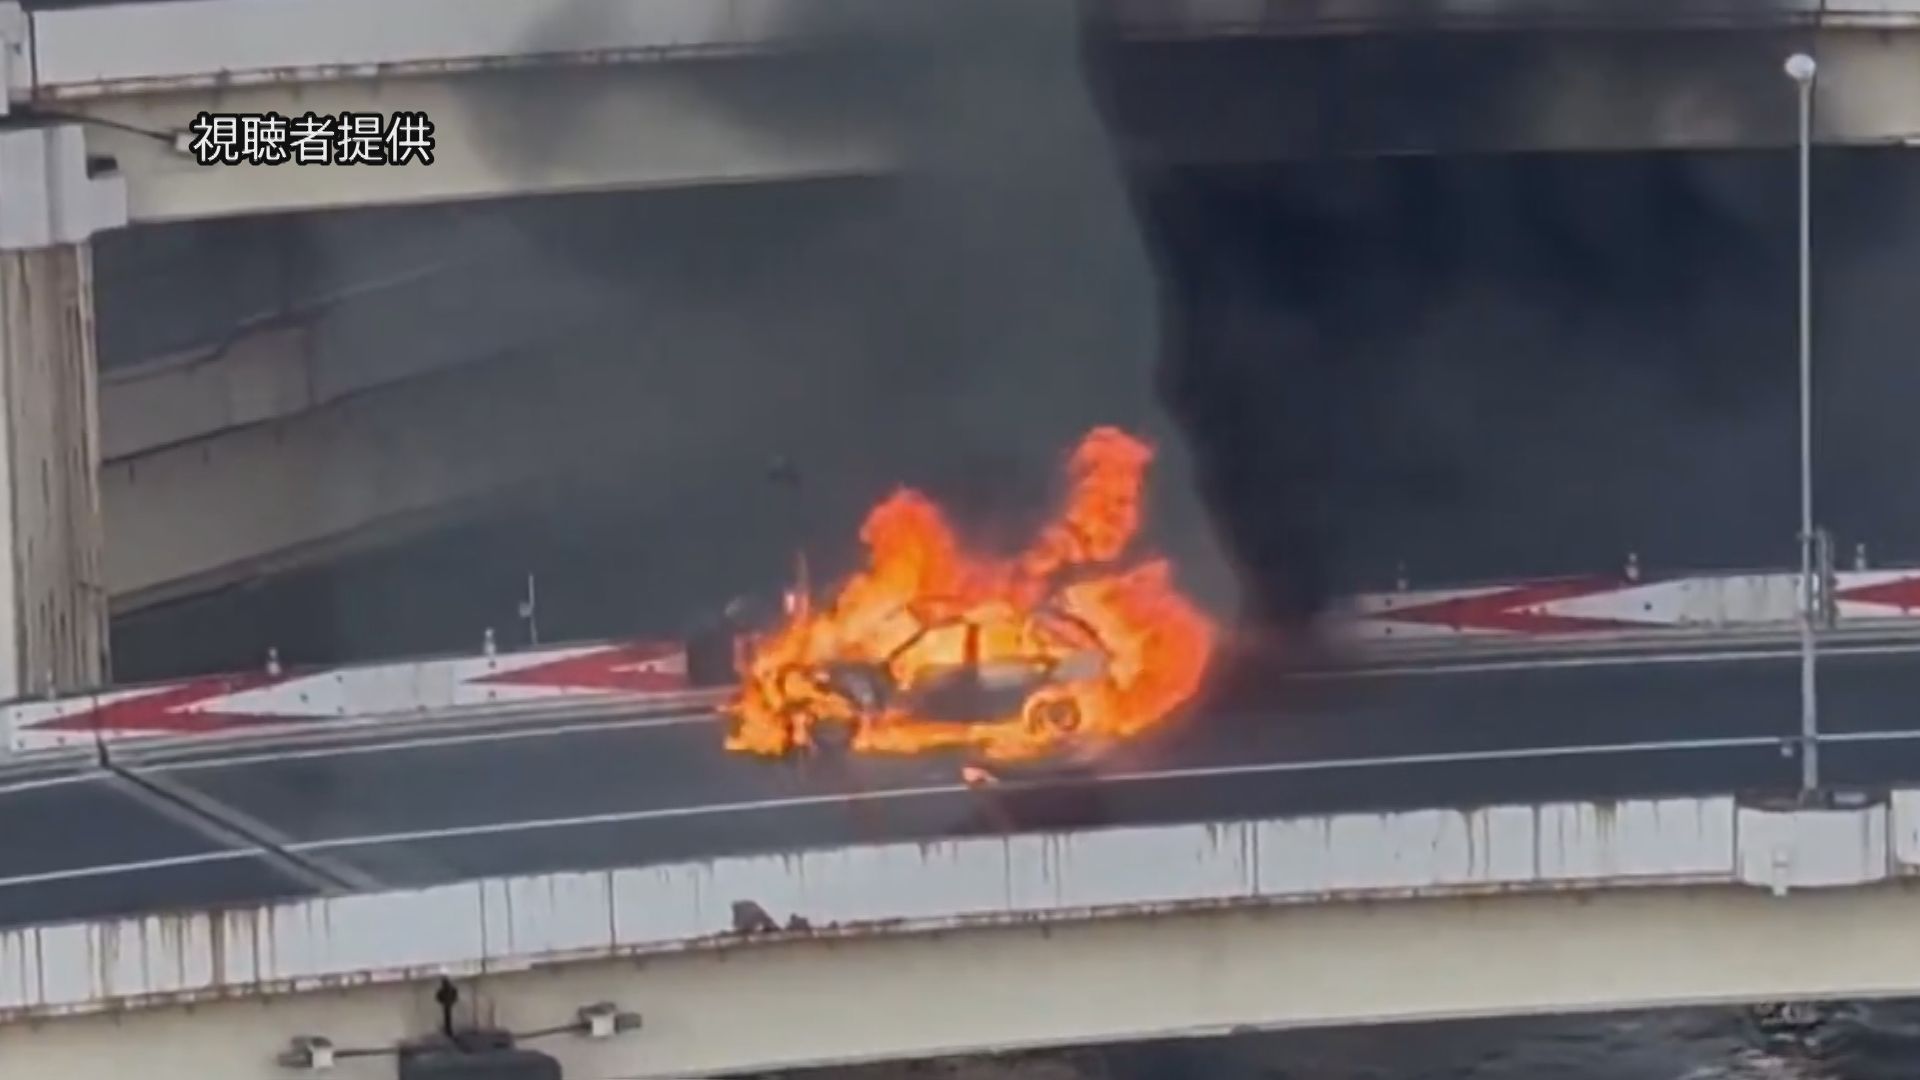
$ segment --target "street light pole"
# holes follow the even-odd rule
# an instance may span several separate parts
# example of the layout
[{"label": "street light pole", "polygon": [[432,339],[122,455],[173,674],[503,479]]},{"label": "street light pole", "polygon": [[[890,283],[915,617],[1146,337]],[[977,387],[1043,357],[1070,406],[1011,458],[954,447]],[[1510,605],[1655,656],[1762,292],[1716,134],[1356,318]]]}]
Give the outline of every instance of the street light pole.
[{"label": "street light pole", "polygon": [[806,547],[806,535],[803,523],[804,503],[803,475],[796,464],[784,455],[777,455],[770,461],[767,475],[771,482],[786,489],[792,502],[789,524],[794,531],[794,579],[783,608],[783,617],[802,613],[811,605],[811,582]]},{"label": "street light pole", "polygon": [[1811,800],[1819,790],[1818,718],[1816,684],[1816,629],[1818,590],[1815,579],[1817,539],[1814,528],[1812,458],[1812,331],[1810,189],[1812,95],[1817,66],[1812,56],[1798,52],[1786,60],[1785,72],[1799,86],[1798,166],[1798,209],[1800,473],[1801,620],[1800,633],[1801,671],[1801,785],[1803,798]]}]

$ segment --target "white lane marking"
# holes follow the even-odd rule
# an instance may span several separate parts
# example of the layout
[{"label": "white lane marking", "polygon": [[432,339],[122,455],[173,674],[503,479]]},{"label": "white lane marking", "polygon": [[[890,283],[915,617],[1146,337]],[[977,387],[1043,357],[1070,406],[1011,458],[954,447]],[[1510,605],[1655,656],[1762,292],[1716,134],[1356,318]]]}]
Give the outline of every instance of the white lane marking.
[{"label": "white lane marking", "polygon": [[[253,723],[229,729],[188,733],[148,733],[124,739],[105,733],[116,747],[152,760],[187,759],[208,751],[241,752],[263,749],[288,749],[451,730],[458,731],[489,730],[554,722],[711,712],[725,702],[727,695],[712,690],[669,695],[627,696],[612,694],[545,699],[531,703],[454,706],[427,713],[408,712],[344,717],[261,716]],[[82,752],[91,757],[93,744],[22,745],[10,758],[0,747],[0,772],[60,761]],[[28,723],[18,734],[29,744],[45,732]],[[68,737],[90,737],[86,732],[73,732]]]},{"label": "white lane marking", "polygon": [[[639,821],[769,811],[846,802],[893,800],[966,792],[966,785],[944,785],[601,814],[312,841],[288,845],[290,850],[312,850]],[[1504,760],[1559,756],[1780,745],[1784,738],[1743,739],[1624,744],[1600,747],[1441,753],[1365,759],[1340,759],[1195,768],[1109,776],[1105,781],[1127,783],[1176,779]],[[711,712],[485,732],[190,761],[147,766],[152,771],[175,771],[459,744],[493,742],[612,730],[662,728],[713,721]],[[1690,663],[1788,658],[1798,654],[1787,650],[1643,657],[1574,658],[1560,661],[1527,661],[1487,665],[1441,665],[1431,669],[1409,668],[1404,673],[1422,674],[1645,662]],[[253,857],[251,849],[0,878],[0,887]],[[0,794],[86,782],[98,776],[85,774],[0,784]],[[1847,742],[1920,739],[1920,732],[1852,732],[1828,734],[1822,741]],[[1920,645],[1832,648],[1824,654],[1887,654],[1920,651]]]},{"label": "white lane marking", "polygon": [[259,852],[249,849],[243,850],[235,849],[190,854],[186,855],[0,877],[0,889],[58,882],[246,859],[264,858]]},{"label": "white lane marking", "polygon": [[638,730],[680,727],[695,723],[715,723],[715,713],[705,713],[613,720],[599,720],[518,728],[510,728],[393,740],[376,740],[363,743],[270,751],[174,761],[142,762],[136,759],[125,764],[141,772],[177,772],[254,764],[361,755],[391,751],[510,741],[619,730]]},{"label": "white lane marking", "polygon": [[552,818],[500,822],[306,841],[291,846],[296,851],[330,850],[424,841],[641,822],[774,811],[862,802],[894,801],[970,792],[963,783],[788,797],[694,806],[666,807]]},{"label": "white lane marking", "polygon": [[[541,819],[531,819],[306,841],[288,846],[295,851],[327,850],[652,821],[751,813],[853,803],[891,801],[955,794],[971,794],[975,790],[962,783],[846,792],[692,806],[666,807]],[[1439,752],[1375,758],[1328,759],[1194,767],[1099,776],[1095,784],[1123,784],[1218,777],[1346,770],[1373,767],[1398,767],[1652,752],[1776,748],[1786,741],[1784,737],[1745,737],[1476,751]],[[1015,788],[1039,786],[1014,780],[1008,785]]]},{"label": "white lane marking", "polygon": [[304,886],[326,895],[343,891],[366,892],[380,890],[386,883],[361,869],[317,855],[289,853],[286,848],[294,839],[237,809],[213,799],[188,786],[161,778],[138,775],[126,770],[114,770],[112,779],[115,789],[159,817],[193,833],[218,849],[257,851],[272,861],[282,873]]},{"label": "white lane marking", "polygon": [[1240,765],[1198,766],[1149,772],[1121,773],[1103,778],[1104,782],[1123,783],[1245,775],[1298,773],[1392,767],[1478,763],[1674,751],[1731,750],[1780,747],[1796,736],[1738,736],[1721,738],[1519,748],[1476,751],[1445,751],[1364,758],[1320,759]]},{"label": "white lane marking", "polygon": [[436,714],[375,716],[350,719],[293,720],[197,734],[152,736],[116,741],[123,755],[135,754],[153,761],[190,760],[211,750],[227,753],[297,749],[330,745],[352,745],[372,739],[407,737],[449,731],[459,733],[510,729],[562,722],[710,714],[722,706],[724,698],[715,694],[700,698],[690,696],[669,706],[655,702],[601,698],[551,704],[538,710],[449,709]]},{"label": "white lane marking", "polygon": [[[977,793],[963,784],[945,784],[616,812],[448,827],[306,841],[286,845],[290,851],[308,852],[662,820],[755,813],[851,803],[878,802]],[[1362,769],[1655,752],[1776,748],[1788,742],[1788,737],[1753,736],[1728,738],[1429,753],[1379,758],[1330,759],[1196,767],[1118,774],[1098,778],[1097,783],[1140,783],[1246,775],[1264,775]],[[0,889],[260,857],[251,849],[210,852],[150,860],[77,868],[0,878]],[[1866,733],[1855,738],[1920,738],[1920,732]],[[1013,788],[1042,786],[1015,780]]]},{"label": "white lane marking", "polygon": [[1920,740],[1920,730],[1896,730],[1892,731],[1872,730],[1865,731],[1821,732],[1818,740],[1823,743],[1885,742],[1911,741]]},{"label": "white lane marking", "polygon": [[0,796],[15,793],[99,780],[104,774],[95,769],[90,768],[86,771],[62,776],[13,781],[0,782]]}]

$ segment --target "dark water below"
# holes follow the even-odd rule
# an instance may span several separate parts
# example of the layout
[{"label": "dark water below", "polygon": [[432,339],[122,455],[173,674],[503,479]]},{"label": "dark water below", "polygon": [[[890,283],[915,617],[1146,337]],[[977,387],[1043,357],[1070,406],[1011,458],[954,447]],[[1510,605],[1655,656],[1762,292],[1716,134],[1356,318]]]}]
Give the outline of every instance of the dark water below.
[{"label": "dark water below", "polygon": [[1472,1022],[1292,1033],[1105,1049],[1095,1053],[1109,1080],[1454,1080],[1888,1080],[1920,1076],[1920,1002],[1821,1007],[1807,1024],[1787,1027],[1763,1023],[1747,1011],[1710,1010]]},{"label": "dark water below", "polygon": [[1819,1007],[1788,1026],[1761,1021],[1759,1012],[1723,1009],[1386,1026],[1132,1044],[984,1060],[931,1062],[814,1074],[848,1080],[941,1076],[956,1080],[1906,1080],[1920,1076],[1920,1001]]}]

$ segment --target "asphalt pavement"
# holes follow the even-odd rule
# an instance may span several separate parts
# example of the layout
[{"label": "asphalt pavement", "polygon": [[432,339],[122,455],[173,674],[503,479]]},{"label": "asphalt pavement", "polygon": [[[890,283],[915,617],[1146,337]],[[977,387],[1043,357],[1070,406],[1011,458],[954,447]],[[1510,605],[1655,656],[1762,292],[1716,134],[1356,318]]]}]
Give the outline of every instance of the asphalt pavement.
[{"label": "asphalt pavement", "polygon": [[[509,721],[478,729],[449,724],[364,730],[348,738],[211,741],[161,753],[123,749],[111,771],[79,763],[0,779],[0,925],[267,900],[331,889],[406,887],[479,876],[590,868],[823,845],[1055,828],[1525,801],[1791,790],[1799,765],[1783,748],[1799,727],[1798,664],[1791,646],[1762,646],[1404,664],[1296,678],[1260,705],[1203,711],[1151,739],[1074,770],[1003,769],[1001,784],[968,790],[950,757],[785,763],[725,753],[716,717],[702,712]],[[1857,641],[1827,650],[1820,665],[1823,727],[1843,739],[1822,753],[1832,783],[1865,786],[1920,780],[1920,739],[1883,737],[1920,726],[1920,643]]]}]

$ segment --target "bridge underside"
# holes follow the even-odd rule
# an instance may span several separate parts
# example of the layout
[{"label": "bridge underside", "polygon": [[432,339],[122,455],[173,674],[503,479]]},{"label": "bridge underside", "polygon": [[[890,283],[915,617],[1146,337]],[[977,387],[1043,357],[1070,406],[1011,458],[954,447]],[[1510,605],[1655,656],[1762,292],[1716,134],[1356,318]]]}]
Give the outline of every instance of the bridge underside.
[{"label": "bridge underside", "polygon": [[1101,44],[1094,50],[1095,70],[1115,128],[1138,157],[1173,165],[1240,164],[1332,156],[1739,149],[1792,146],[1797,130],[1796,90],[1781,71],[1785,56],[1802,49],[1820,60],[1816,136],[1823,143],[1903,146],[1920,134],[1920,30],[1741,31],[1720,30],[1442,33]]},{"label": "bridge underside", "polygon": [[[352,206],[864,175],[936,163],[944,120],[926,115],[924,94],[875,94],[895,65],[950,62],[950,48],[909,40],[817,54],[483,72],[298,85],[269,83],[58,103],[61,114],[93,118],[88,148],[115,161],[127,177],[131,218],[151,222]],[[1174,41],[1089,38],[1116,127],[1130,148],[1175,163],[1224,163],[1350,155],[1726,148],[1787,145],[1796,130],[1791,88],[1779,71],[1786,53],[1806,48],[1822,61],[1817,125],[1823,142],[1904,144],[1920,133],[1920,32],[1905,29],[1719,30],[1445,32]],[[433,167],[336,169],[198,166],[170,141],[200,110],[305,112],[424,110],[435,120],[439,152]],[[1062,66],[1078,62],[1071,31],[1055,28],[1050,46]]]},{"label": "bridge underside", "polygon": [[[89,131],[89,150],[112,158],[128,179],[129,214],[136,224],[286,212],[604,191],[687,188],[873,174],[892,165],[872,126],[825,111],[790,91],[823,80],[819,58],[767,58],[526,69],[385,80],[240,86],[61,104],[60,112],[99,120]],[[425,112],[434,122],[435,154],[432,166],[342,167],[201,166],[171,141],[201,111],[258,113]]]},{"label": "bridge underside", "polygon": [[[946,224],[890,241],[925,250],[887,256],[897,268],[944,260],[978,281],[1050,244],[1061,253],[1018,279],[1077,326],[1150,301],[1156,283],[1174,303],[1160,317],[1130,314],[1097,350],[1138,372],[1164,337],[1166,372],[1216,368],[1225,289],[1247,301],[1285,276],[1206,221],[1246,213],[1222,177],[1267,187],[1302,168],[1325,172],[1319,187],[1368,188],[1328,171],[1327,158],[1780,147],[1790,140],[1795,110],[1779,59],[1790,48],[1813,48],[1823,60],[1819,123],[1826,141],[1898,145],[1920,126],[1920,32],[1833,29],[1801,32],[1507,32],[1096,43],[1081,79],[1081,40],[1060,32],[1040,57],[991,59],[1018,101],[951,78],[961,55],[934,54],[895,95],[869,94],[875,73],[899,73],[918,42],[846,74],[847,56],[682,60],[630,66],[417,76],[381,82],[186,90],[136,99],[68,102],[63,107],[148,131],[174,131],[199,109],[425,108],[441,123],[442,161],[426,169],[200,169],[156,139],[116,127],[89,128],[90,148],[119,160],[135,220],[618,189],[708,188],[750,181],[773,193],[825,176],[889,174],[947,190]],[[634,425],[629,401],[662,378],[659,359],[633,371],[559,377],[572,353],[702,353],[716,323],[669,314],[722,296],[683,291],[619,326],[549,289],[508,285],[526,257],[511,245],[481,256],[505,266],[472,314],[442,285],[411,286],[341,304],[338,317],[357,331],[272,328],[209,360],[110,376],[103,385],[108,584],[122,612],[305,563],[487,507],[509,493],[591,468],[614,443],[679,457],[688,445]],[[924,332],[806,347],[735,326],[733,349],[795,355],[845,350],[929,354]],[[793,247],[758,246],[754,265],[844,274],[816,256],[840,227],[803,208]],[[1120,287],[1082,302],[1059,291],[1087,237],[1105,231]],[[928,291],[912,304],[947,303],[956,336],[1021,306],[950,301],[994,288],[946,285],[915,269]],[[1029,443],[1058,443],[1077,419],[1117,415],[1085,400],[1057,411]],[[1157,388],[1186,425],[1176,379],[1163,372],[1161,385],[1134,384],[1131,413]],[[536,345],[524,332],[557,305],[568,329]],[[811,323],[842,322],[851,298],[819,294]],[[620,278],[596,266],[565,278],[613,294]],[[1130,246],[1141,227],[1119,200],[1132,197],[1156,261],[1145,265]],[[1030,244],[960,242],[985,232],[1027,231]],[[1278,541],[1296,568],[1318,559],[1297,538]],[[756,452],[792,452],[792,435],[748,439]],[[1073,329],[1013,353],[1075,348]],[[541,101],[587,102],[556,126]],[[1090,205],[1064,233],[1054,222],[1066,201]],[[1573,182],[1554,217],[1581,217]],[[1771,194],[1737,211],[1785,212]],[[1223,464],[1202,452],[1202,489]],[[1383,573],[1401,553],[1368,553]],[[953,336],[934,351],[972,354]],[[783,325],[809,321],[790,304]]]}]

